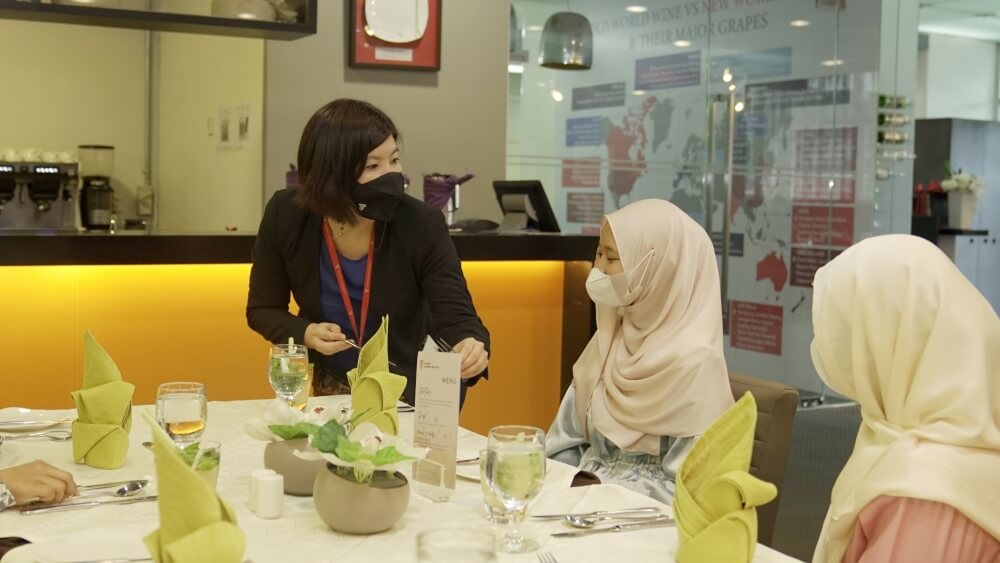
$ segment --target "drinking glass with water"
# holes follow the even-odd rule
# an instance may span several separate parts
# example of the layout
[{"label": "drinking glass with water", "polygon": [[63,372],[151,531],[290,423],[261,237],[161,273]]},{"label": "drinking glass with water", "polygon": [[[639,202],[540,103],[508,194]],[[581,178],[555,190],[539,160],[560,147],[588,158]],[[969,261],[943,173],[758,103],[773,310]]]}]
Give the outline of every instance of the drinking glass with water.
[{"label": "drinking glass with water", "polygon": [[538,543],[520,534],[519,527],[524,518],[528,504],[541,490],[545,475],[545,462],[544,432],[537,428],[525,426],[499,426],[490,430],[488,441],[486,467],[486,474],[490,490],[503,504],[509,515],[509,530],[499,543],[499,550],[508,553],[528,553],[538,549]]},{"label": "drinking glass with water", "polygon": [[268,378],[271,386],[279,396],[291,405],[295,403],[296,396],[304,387],[309,378],[308,367],[308,356],[305,344],[286,344],[272,345],[270,354]]},{"label": "drinking glass with water", "polygon": [[198,441],[204,432],[207,419],[207,403],[204,384],[191,382],[174,382],[160,385],[157,392],[156,415],[156,421],[167,433],[177,445],[184,446]]}]

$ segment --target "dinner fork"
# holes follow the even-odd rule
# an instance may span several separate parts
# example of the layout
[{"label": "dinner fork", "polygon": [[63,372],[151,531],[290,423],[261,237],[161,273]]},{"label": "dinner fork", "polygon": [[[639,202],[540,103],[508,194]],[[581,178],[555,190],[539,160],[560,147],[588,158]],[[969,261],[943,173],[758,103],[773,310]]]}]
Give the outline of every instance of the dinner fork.
[{"label": "dinner fork", "polygon": [[454,352],[453,347],[449,344],[442,338],[435,338],[434,340],[438,347],[440,351],[450,353]]},{"label": "dinner fork", "polygon": [[547,552],[540,552],[537,557],[540,563],[558,563],[558,560],[551,553]]}]

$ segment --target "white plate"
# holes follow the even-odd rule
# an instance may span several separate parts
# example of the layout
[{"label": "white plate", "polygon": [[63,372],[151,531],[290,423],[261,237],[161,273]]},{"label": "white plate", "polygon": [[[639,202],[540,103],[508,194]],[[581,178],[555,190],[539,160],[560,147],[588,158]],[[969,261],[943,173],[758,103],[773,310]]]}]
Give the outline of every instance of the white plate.
[{"label": "white plate", "polygon": [[[35,410],[17,407],[0,409],[0,431],[11,432],[40,430],[61,424],[71,423],[76,417],[76,409],[58,410]],[[15,424],[14,421],[27,421],[27,424]]]},{"label": "white plate", "polygon": [[456,470],[456,477],[466,480],[476,482],[480,482],[480,468],[479,463],[472,463],[470,464],[457,465]]},{"label": "white plate", "polygon": [[[477,461],[472,463],[458,464],[456,467],[456,476],[459,478],[480,483],[480,463]],[[458,449],[456,457],[459,459],[467,459],[479,456],[479,451],[474,449]]]},{"label": "white plate", "polygon": [[368,32],[377,38],[390,43],[410,43],[423,37],[427,26],[429,14],[428,0],[365,0],[365,22]]}]

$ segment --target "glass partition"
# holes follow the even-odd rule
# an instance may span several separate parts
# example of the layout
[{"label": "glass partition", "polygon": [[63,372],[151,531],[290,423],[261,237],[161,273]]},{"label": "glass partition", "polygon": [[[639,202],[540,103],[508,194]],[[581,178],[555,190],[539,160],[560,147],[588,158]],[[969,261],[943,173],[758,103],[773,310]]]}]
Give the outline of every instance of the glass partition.
[{"label": "glass partition", "polygon": [[[568,3],[537,0],[513,0],[521,52],[511,54],[507,173],[510,179],[541,179],[565,233],[597,233],[602,215],[633,201],[653,197],[672,201],[705,226],[715,240],[723,286],[727,357],[731,370],[788,383],[810,393],[825,391],[811,364],[811,282],[816,269],[854,241],[879,231],[874,217],[875,119],[880,3],[785,0],[579,0]],[[545,23],[552,14],[569,10],[587,16],[593,31],[593,66],[585,71],[552,70],[538,65],[538,52]]]}]

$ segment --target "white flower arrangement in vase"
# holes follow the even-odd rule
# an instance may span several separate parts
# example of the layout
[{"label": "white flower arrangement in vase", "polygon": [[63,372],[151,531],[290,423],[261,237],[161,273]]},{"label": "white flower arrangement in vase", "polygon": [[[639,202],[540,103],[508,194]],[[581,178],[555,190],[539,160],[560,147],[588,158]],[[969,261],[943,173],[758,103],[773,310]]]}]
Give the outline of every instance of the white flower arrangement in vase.
[{"label": "white flower arrangement in vase", "polygon": [[945,172],[948,177],[941,184],[942,189],[948,193],[948,225],[954,228],[967,229],[972,227],[977,202],[984,188],[984,183],[981,177],[963,172],[960,168],[953,171],[949,163],[945,164]]},{"label": "white flower arrangement in vase", "polygon": [[984,187],[984,183],[981,177],[966,173],[960,168],[953,172],[951,169],[950,164],[946,164],[945,172],[949,177],[941,183],[942,189],[947,192],[954,192],[971,193],[977,198],[980,196]]}]

